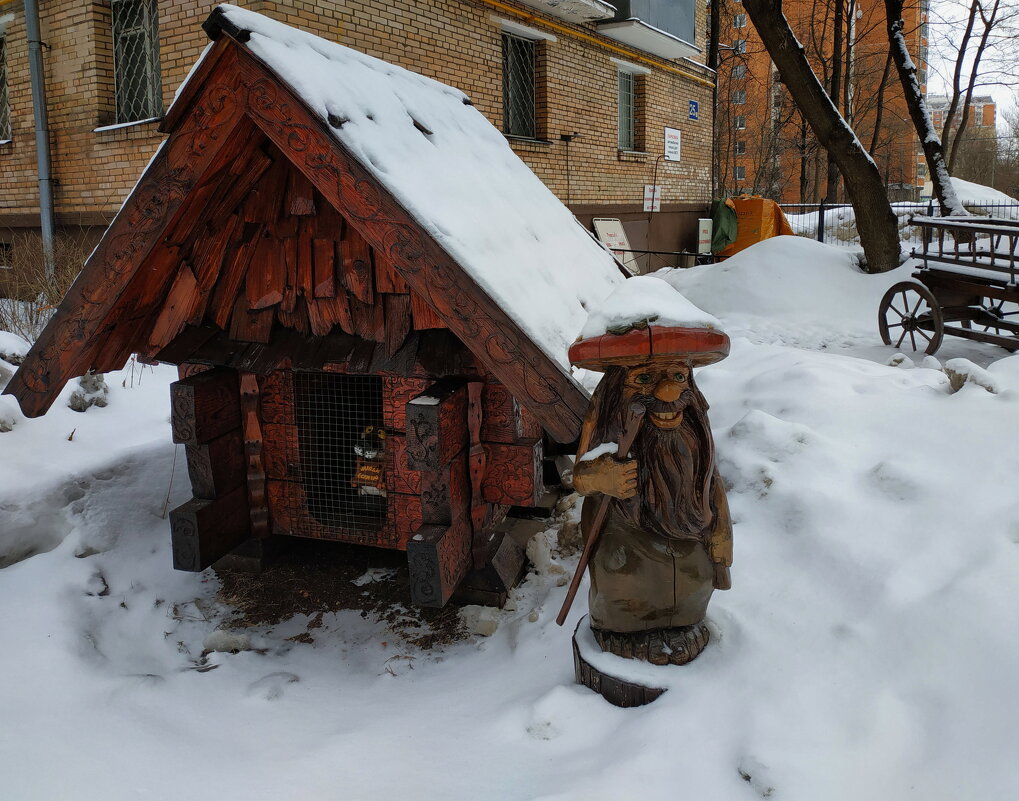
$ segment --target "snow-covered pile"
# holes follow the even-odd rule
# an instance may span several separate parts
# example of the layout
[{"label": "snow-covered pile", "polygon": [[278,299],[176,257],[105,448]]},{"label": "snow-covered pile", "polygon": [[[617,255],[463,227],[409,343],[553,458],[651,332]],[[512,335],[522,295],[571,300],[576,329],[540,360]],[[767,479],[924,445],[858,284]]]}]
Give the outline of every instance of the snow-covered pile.
[{"label": "snow-covered pile", "polygon": [[654,274],[668,282],[695,305],[725,320],[728,333],[743,334],[759,341],[780,340],[814,347],[838,345],[876,339],[878,305],[884,292],[892,284],[909,278],[911,269],[908,265],[878,276],[865,273],[859,268],[859,253],[795,236],[778,236],[759,242],[720,263],[685,269],[665,269]]},{"label": "snow-covered pile", "polygon": [[951,181],[959,198],[962,203],[976,206],[1002,204],[1019,205],[1019,200],[991,187],[957,178],[952,177]]},{"label": "snow-covered pile", "polygon": [[568,371],[567,349],[580,331],[589,309],[604,299],[623,278],[609,252],[598,243],[510,148],[505,137],[456,89],[241,8],[220,5],[231,23],[252,32],[246,46],[297,92],[344,146],[395,195],[408,211],[545,350],[549,357]]},{"label": "snow-covered pile", "polygon": [[[713,643],[688,667],[662,669],[669,692],[644,709],[618,710],[574,682],[569,630],[554,625],[571,566],[546,539],[537,566],[505,610],[474,622],[495,633],[427,651],[403,643],[384,622],[349,611],[238,631],[220,628],[229,612],[215,597],[216,578],[172,571],[164,504],[177,505],[188,495],[183,453],[175,460],[167,422],[170,369],[108,375],[109,406],[78,415],[62,404],[0,436],[0,565],[0,656],[2,796],[22,801],[211,798],[345,800],[405,797],[566,801],[594,799],[852,801],[1011,798],[1018,780],[1019,698],[1014,686],[1019,654],[1019,502],[1014,491],[1019,463],[1019,359],[996,347],[947,338],[938,356],[954,376],[952,384],[937,360],[901,357],[858,334],[857,319],[893,277],[863,275],[838,251],[772,240],[720,265],[669,277],[729,330],[770,318],[772,325],[734,336],[730,358],[700,370],[734,522],[733,590],[715,594],[708,611]],[[814,328],[861,358],[788,346],[766,334],[800,328],[802,305],[781,295],[799,292],[819,311]],[[586,611],[582,590],[568,628]],[[386,576],[357,588],[372,594]]]},{"label": "snow-covered pile", "polygon": [[582,338],[597,337],[612,329],[644,321],[652,321],[661,326],[677,326],[697,328],[720,328],[720,323],[716,318],[700,309],[662,280],[664,271],[655,274],[634,277],[621,283],[609,297],[592,311],[581,333]]}]

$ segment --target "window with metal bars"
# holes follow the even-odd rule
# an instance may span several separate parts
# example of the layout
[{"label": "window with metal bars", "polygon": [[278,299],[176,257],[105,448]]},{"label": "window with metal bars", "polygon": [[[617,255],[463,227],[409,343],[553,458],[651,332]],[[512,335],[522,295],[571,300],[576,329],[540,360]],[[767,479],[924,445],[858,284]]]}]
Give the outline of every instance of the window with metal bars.
[{"label": "window with metal bars", "polygon": [[386,521],[387,503],[384,475],[392,466],[392,450],[382,424],[382,377],[306,372],[294,372],[295,409],[299,448],[300,475],[310,515],[322,525],[354,531],[371,531],[380,529]]},{"label": "window with metal bars", "polygon": [[12,139],[12,130],[11,117],[8,96],[8,86],[6,64],[6,37],[0,33],[0,141],[6,141]]},{"label": "window with metal bars", "polygon": [[636,145],[636,77],[631,73],[620,70],[618,74],[618,148],[622,150],[634,150]]},{"label": "window with metal bars", "polygon": [[159,117],[162,111],[157,5],[156,0],[112,0],[112,22],[117,123],[134,122]]},{"label": "window with metal bars", "polygon": [[502,38],[503,72],[503,132],[508,135],[532,138],[537,137],[536,105],[535,101],[536,91],[536,42],[503,31]]}]

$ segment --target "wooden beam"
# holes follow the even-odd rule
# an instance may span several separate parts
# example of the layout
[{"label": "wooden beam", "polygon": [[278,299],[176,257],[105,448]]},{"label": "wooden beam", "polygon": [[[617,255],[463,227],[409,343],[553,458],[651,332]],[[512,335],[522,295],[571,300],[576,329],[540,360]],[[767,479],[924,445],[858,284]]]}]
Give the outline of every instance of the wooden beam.
[{"label": "wooden beam", "polygon": [[241,423],[238,380],[236,372],[227,368],[215,368],[189,377],[171,384],[171,424],[174,443],[201,445],[239,427]]},{"label": "wooden beam", "polygon": [[198,499],[211,500],[225,495],[243,484],[246,476],[243,440],[240,427],[202,444],[190,444],[186,446],[187,463],[193,496]]},{"label": "wooden beam", "polygon": [[249,523],[246,493],[244,487],[239,487],[225,496],[215,500],[193,499],[171,511],[170,516],[173,562],[173,568],[184,571],[200,572],[241,544],[249,535]]},{"label": "wooden beam", "polygon": [[444,606],[470,567],[470,529],[464,519],[451,526],[423,525],[414,532],[407,543],[407,552],[412,602],[419,607],[438,608]]}]

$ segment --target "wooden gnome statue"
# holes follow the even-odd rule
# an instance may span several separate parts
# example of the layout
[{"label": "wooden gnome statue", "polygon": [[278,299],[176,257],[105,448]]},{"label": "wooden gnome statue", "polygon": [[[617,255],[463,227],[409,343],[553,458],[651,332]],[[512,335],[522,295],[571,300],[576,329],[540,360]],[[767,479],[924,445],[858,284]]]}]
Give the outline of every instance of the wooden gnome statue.
[{"label": "wooden gnome statue", "polygon": [[709,633],[703,621],[712,591],[730,588],[729,567],[732,561],[731,523],[726,497],[715,463],[713,441],[707,417],[708,404],[695,383],[693,368],[719,361],[729,354],[729,340],[715,319],[695,308],[661,279],[648,276],[628,280],[589,321],[581,337],[568,351],[572,364],[605,374],[595,391],[582,428],[574,474],[575,491],[586,497],[582,513],[582,529],[590,561],[590,624],[601,650],[657,664],[684,664],[695,658],[708,643]]}]

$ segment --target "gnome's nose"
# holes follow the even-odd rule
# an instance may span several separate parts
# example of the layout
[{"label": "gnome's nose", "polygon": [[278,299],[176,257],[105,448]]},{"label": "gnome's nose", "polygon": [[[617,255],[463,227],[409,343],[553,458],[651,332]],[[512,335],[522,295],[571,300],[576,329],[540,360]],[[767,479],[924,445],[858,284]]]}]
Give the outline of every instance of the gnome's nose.
[{"label": "gnome's nose", "polygon": [[682,393],[683,389],[683,385],[675,380],[669,379],[664,379],[656,385],[654,392],[654,397],[662,402],[670,403],[678,399]]}]

